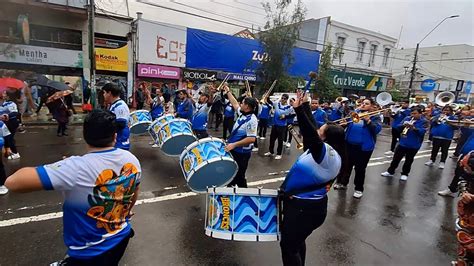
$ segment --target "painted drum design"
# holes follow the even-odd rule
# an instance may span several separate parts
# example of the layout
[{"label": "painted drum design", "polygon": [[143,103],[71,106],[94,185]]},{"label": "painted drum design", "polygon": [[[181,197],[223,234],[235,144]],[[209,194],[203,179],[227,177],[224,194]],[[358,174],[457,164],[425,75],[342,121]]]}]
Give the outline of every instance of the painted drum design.
[{"label": "painted drum design", "polygon": [[129,121],[130,125],[130,132],[133,134],[141,134],[146,133],[152,121],[149,111],[143,110],[139,110],[132,112],[130,115]]},{"label": "painted drum design", "polygon": [[158,131],[161,126],[167,122],[174,120],[175,118],[174,116],[170,114],[166,114],[166,115],[161,116],[156,119],[153,121],[148,129],[148,131],[154,142],[158,144]]},{"label": "painted drum design", "polygon": [[157,135],[157,143],[161,148],[164,153],[170,156],[179,156],[182,152],[185,147],[197,140],[192,131],[191,123],[185,119],[173,119],[173,120],[166,122],[159,127]]}]

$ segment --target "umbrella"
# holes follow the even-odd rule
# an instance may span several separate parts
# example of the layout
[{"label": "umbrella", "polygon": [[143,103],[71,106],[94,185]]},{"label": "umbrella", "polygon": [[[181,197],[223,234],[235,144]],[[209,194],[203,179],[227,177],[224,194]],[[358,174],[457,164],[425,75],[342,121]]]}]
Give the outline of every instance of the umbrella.
[{"label": "umbrella", "polygon": [[66,90],[62,91],[59,91],[50,96],[47,100],[47,102],[49,102],[57,100],[61,98],[62,97],[64,97],[73,93],[71,90]]},{"label": "umbrella", "polygon": [[70,89],[70,87],[64,83],[56,81],[49,80],[46,85],[48,87],[52,88],[56,90],[63,91]]},{"label": "umbrella", "polygon": [[50,81],[46,76],[42,75],[38,75],[35,77],[34,84],[36,85],[43,86],[47,86]]},{"label": "umbrella", "polygon": [[0,87],[5,87],[15,89],[22,89],[25,85],[23,81],[13,78],[0,78]]}]

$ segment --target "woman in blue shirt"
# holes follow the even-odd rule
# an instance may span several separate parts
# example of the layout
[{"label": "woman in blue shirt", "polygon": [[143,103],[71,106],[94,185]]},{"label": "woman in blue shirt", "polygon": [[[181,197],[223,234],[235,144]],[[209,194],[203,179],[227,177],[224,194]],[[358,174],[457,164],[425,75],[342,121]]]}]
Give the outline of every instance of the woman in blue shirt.
[{"label": "woman in blue shirt", "polygon": [[[380,115],[374,115],[370,117],[366,116],[361,118],[359,122],[355,123],[355,122],[348,123],[346,130],[346,143],[348,158],[348,163],[342,174],[338,177],[337,184],[333,187],[336,189],[346,189],[353,167],[355,170],[355,179],[354,177],[355,191],[353,196],[358,199],[363,196],[366,169],[371,156],[375,147],[376,137],[382,129]],[[359,110],[360,114],[367,112],[376,111],[377,105],[373,99],[364,99]]]},{"label": "woman in blue shirt", "polygon": [[341,126],[333,124],[326,124],[319,129],[311,113],[310,106],[305,95],[298,91],[296,100],[293,106],[295,110],[303,138],[304,152],[293,165],[280,188],[283,202],[283,219],[281,227],[281,246],[283,265],[304,265],[306,253],[305,240],[312,232],[324,223],[327,212],[327,193],[331,184],[341,169],[341,153],[344,149],[344,130]]},{"label": "woman in blue shirt", "polygon": [[448,155],[448,151],[452,141],[454,134],[455,127],[447,123],[446,119],[454,120],[453,111],[452,106],[447,105],[442,108],[442,113],[432,118],[431,127],[432,140],[433,144],[430,160],[424,164],[428,166],[432,166],[436,160],[437,154],[441,148],[441,153],[442,153],[439,165],[439,169],[444,169],[446,160]]}]

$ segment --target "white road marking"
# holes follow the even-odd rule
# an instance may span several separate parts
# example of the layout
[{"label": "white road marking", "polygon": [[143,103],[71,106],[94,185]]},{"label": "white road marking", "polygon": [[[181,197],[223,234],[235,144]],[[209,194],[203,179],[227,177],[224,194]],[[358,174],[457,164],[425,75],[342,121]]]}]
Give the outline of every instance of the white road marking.
[{"label": "white road marking", "polygon": [[[0,221],[0,227],[6,227],[35,222],[50,220],[60,218],[63,216],[63,212],[54,212],[40,215],[25,217],[11,219],[5,220]],[[139,205],[153,203],[171,200],[175,200],[188,197],[199,195],[198,193],[192,192],[185,192],[181,193],[178,193],[162,196],[145,199],[137,200],[136,205]],[[275,178],[267,179],[251,182],[248,183],[249,186],[256,186],[283,181],[285,177],[279,177]],[[387,164],[391,163],[391,160],[385,160],[387,161],[373,162],[368,164],[368,167],[370,167]],[[430,153],[425,155],[419,155],[414,157],[415,160],[421,158],[430,157]],[[420,152],[426,152],[425,150]],[[280,172],[286,172],[285,170]]]}]

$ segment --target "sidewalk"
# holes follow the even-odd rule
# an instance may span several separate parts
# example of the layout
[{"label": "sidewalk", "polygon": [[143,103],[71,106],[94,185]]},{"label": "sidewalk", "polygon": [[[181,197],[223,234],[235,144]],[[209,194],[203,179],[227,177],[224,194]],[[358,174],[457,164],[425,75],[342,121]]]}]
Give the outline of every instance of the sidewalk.
[{"label": "sidewalk", "polygon": [[[22,120],[23,124],[28,125],[36,126],[47,125],[57,125],[57,122],[52,120],[52,115],[48,114],[47,108],[43,107],[45,108],[42,108],[39,114],[30,116],[26,115],[22,115]],[[84,119],[86,115],[81,109],[80,107],[75,107],[76,113],[78,113],[71,116],[69,121],[69,125],[75,126],[82,125]]]}]

